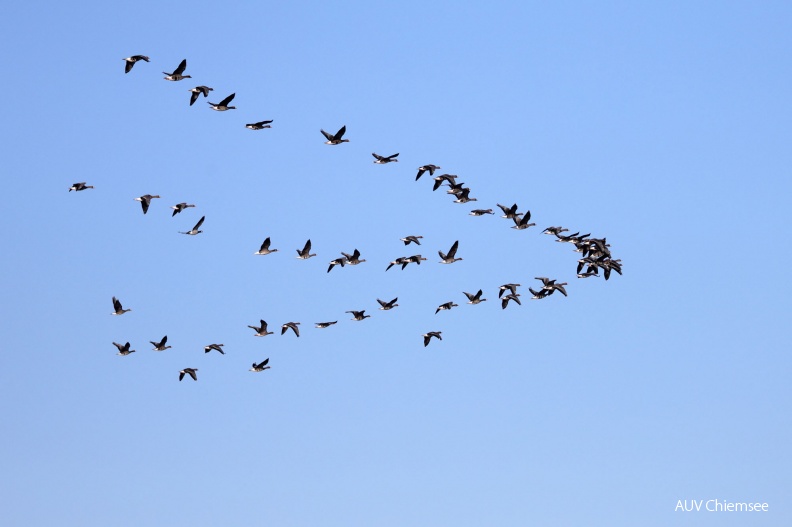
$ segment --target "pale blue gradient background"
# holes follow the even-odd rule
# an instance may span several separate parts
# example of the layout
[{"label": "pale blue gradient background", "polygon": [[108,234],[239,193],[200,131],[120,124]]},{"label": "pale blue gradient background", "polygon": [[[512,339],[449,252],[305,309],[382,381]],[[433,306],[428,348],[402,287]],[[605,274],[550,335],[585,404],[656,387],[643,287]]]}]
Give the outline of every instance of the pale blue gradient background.
[{"label": "pale blue gradient background", "polygon": [[[4,43],[2,129],[4,197],[2,279],[0,521],[1,525],[559,526],[790,525],[790,311],[789,241],[792,6],[785,2],[498,2],[474,5],[454,2],[234,3],[142,2],[121,4],[32,2],[8,4],[0,21]],[[607,237],[626,274],[605,280],[574,278],[576,253],[539,232],[552,224]],[[569,281],[568,294],[500,310],[496,287],[504,282],[535,283],[534,275]],[[414,175],[425,162],[438,164],[470,185],[478,202],[461,206]],[[677,499],[769,502],[768,513],[673,513]],[[471,218],[469,209],[515,203],[532,211],[537,227],[519,233],[500,217]],[[398,240],[408,234],[423,234],[423,265],[383,272],[391,258],[416,253]],[[277,331],[285,321],[300,320],[303,336],[253,337],[249,328],[262,317]],[[357,247],[368,262],[326,274],[328,261]],[[350,144],[325,147],[319,128],[334,131],[346,123]],[[459,238],[462,263],[437,265],[437,252]],[[192,78],[175,84],[161,79],[185,57]],[[218,114],[207,108],[233,91],[237,110]],[[189,89],[199,83],[216,90],[189,108]],[[122,58],[134,53],[152,57],[124,76]],[[375,166],[370,153],[401,153],[398,164]],[[308,237],[319,257],[303,262],[293,258]],[[281,252],[265,257],[252,256],[267,235]],[[470,307],[461,292],[480,289],[490,301]],[[199,382],[177,382],[179,368],[199,367]],[[168,334],[172,349],[157,354],[147,342]],[[138,352],[119,358],[111,342],[128,340]],[[133,197],[159,193],[145,217]],[[246,131],[244,123],[274,118],[272,130]],[[445,340],[423,347],[421,333],[441,329]],[[381,313],[375,299],[396,297],[401,307]],[[169,206],[182,201],[199,205],[171,219]],[[112,295],[134,311],[111,318]],[[179,236],[205,214],[204,234]],[[245,371],[268,356],[273,369],[258,374]],[[224,342],[227,355],[202,353],[211,342]],[[372,319],[349,322],[351,309],[366,309]],[[77,194],[66,190],[79,180],[97,187]],[[436,306],[451,299],[461,306],[434,316]],[[339,319],[338,325],[319,331],[311,323]]]}]

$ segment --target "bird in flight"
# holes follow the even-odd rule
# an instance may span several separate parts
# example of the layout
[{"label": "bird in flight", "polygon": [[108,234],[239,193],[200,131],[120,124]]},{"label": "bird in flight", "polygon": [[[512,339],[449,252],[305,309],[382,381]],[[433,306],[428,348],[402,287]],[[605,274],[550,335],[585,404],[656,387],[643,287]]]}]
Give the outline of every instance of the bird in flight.
[{"label": "bird in flight", "polygon": [[342,139],[346,131],[346,127],[345,125],[340,128],[336,134],[332,135],[322,129],[319,131],[324,135],[327,140],[324,144],[332,145],[336,145],[340,144],[344,142],[349,142],[349,139]]},{"label": "bird in flight", "polygon": [[121,59],[125,61],[125,73],[129,73],[137,62],[143,60],[141,61],[149,62],[150,60],[148,56],[140,55],[135,55],[123,59]]}]

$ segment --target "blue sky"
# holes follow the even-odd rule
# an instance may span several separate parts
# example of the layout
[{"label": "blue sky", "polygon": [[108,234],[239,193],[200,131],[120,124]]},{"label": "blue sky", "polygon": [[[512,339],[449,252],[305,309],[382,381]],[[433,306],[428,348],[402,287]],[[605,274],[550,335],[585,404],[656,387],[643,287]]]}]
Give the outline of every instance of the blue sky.
[{"label": "blue sky", "polygon": [[[2,525],[469,525],[788,525],[790,521],[790,309],[789,248],[785,239],[791,184],[789,87],[792,9],[787,3],[498,2],[473,6],[448,2],[207,4],[207,2],[133,3],[15,3],[0,21],[6,44],[2,144],[7,193],[2,221],[5,251],[1,264],[4,352],[0,357]],[[575,278],[576,252],[540,232],[553,224],[607,238],[625,273],[607,280]],[[462,206],[415,173],[428,162],[460,177],[479,201]],[[677,500],[767,501],[767,513],[674,513]],[[470,217],[469,210],[516,202],[538,225],[518,232],[498,216]],[[568,282],[568,296],[529,301],[536,275]],[[521,282],[523,304],[502,310],[496,299],[499,284]],[[367,262],[326,273],[327,262],[356,247]],[[419,252],[429,259],[420,266],[384,271],[390,260]],[[319,128],[333,132],[346,124],[349,144],[325,146]],[[190,79],[175,83],[161,80],[186,57]],[[237,109],[219,114],[207,106],[234,92]],[[462,261],[449,266],[436,263],[456,239]],[[190,108],[188,89],[201,83],[215,90]],[[277,334],[257,339],[247,327],[264,318]],[[318,256],[304,262],[293,258],[309,237]],[[461,292],[482,288],[488,301],[471,307]],[[301,337],[278,334],[281,323],[301,321]],[[375,165],[370,153],[400,154],[398,163]],[[122,57],[150,55],[125,76]],[[134,197],[159,194],[145,217]],[[243,124],[273,118],[273,129],[251,132]],[[111,342],[130,342],[137,353],[120,358]],[[252,256],[267,235],[279,253]],[[420,249],[404,248],[400,236],[424,235]],[[134,311],[110,317],[112,295]],[[167,333],[172,348],[158,354],[149,345]],[[184,201],[198,205],[171,219],[169,206]],[[203,345],[224,342],[227,355],[203,354]],[[176,380],[184,367],[198,368],[198,382]],[[444,338],[423,348],[421,334],[441,330]],[[271,370],[251,374],[250,364],[270,357]],[[401,306],[384,313],[375,300],[396,298]],[[202,235],[181,236],[205,214]],[[345,311],[363,309],[373,317],[357,323]],[[80,180],[97,188],[78,193],[66,190]],[[434,315],[435,307],[449,300],[460,306]],[[313,322],[339,320],[327,330],[313,329]]]}]

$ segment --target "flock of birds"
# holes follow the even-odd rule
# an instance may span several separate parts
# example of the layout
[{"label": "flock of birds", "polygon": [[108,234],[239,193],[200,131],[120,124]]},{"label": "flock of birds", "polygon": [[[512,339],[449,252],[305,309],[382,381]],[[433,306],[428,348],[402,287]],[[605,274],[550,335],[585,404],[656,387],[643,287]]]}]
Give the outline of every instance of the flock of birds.
[{"label": "flock of birds", "polygon": [[[557,242],[573,244],[582,257],[577,260],[577,278],[600,277],[600,270],[605,280],[609,279],[612,271],[622,275],[621,260],[613,259],[606,238],[592,238],[590,234],[564,234],[570,230],[559,226],[545,228],[543,234],[555,236]],[[478,200],[470,196],[471,189],[462,182],[456,182],[458,175],[448,174],[434,175],[442,167],[428,163],[417,169],[416,182],[427,172],[434,179],[433,192],[446,185],[448,194],[456,198],[453,203],[466,203]],[[528,287],[532,300],[546,299],[557,291],[567,297],[566,283],[546,277],[535,277],[542,284],[536,288]],[[504,214],[500,217],[513,221],[513,229],[524,230],[537,225],[530,222],[531,211],[518,212],[518,204],[509,206],[497,204]],[[507,283],[499,287],[498,297],[504,310],[511,302],[521,305],[519,283]],[[356,247],[352,253],[341,252],[341,256],[330,261],[327,273],[336,267],[354,266],[366,262]],[[418,254],[396,258],[388,263],[385,270],[398,265],[403,270],[411,263],[419,265],[428,258]],[[457,239],[446,252],[438,250],[440,264],[452,264],[463,259],[457,255],[460,243]],[[342,126],[334,135],[321,129],[326,145],[340,145],[350,140],[345,138],[346,126]],[[184,74],[188,64],[185,58],[172,73],[163,72],[165,81],[180,81],[192,77]],[[206,98],[213,89],[202,85],[188,90],[192,94],[188,103],[192,106],[202,94]],[[233,92],[218,103],[208,103],[213,110],[224,111],[236,109],[230,105],[235,96]],[[257,338],[272,335],[267,322],[261,319],[258,326],[249,325]],[[304,260],[317,256],[312,250],[310,238],[301,249],[296,249],[296,258]],[[133,199],[140,202],[144,215],[148,212],[153,199],[160,199],[159,195],[146,194]],[[133,55],[125,59],[125,73],[129,73],[138,61],[150,62],[149,56]],[[386,156],[372,153],[375,165],[398,162],[399,153]],[[269,255],[279,251],[271,246],[271,238],[267,237],[254,255]],[[475,305],[486,301],[480,288],[476,293],[463,292],[468,300],[467,304]],[[281,325],[281,335],[291,330],[296,337],[300,337],[299,322],[290,321]],[[377,299],[380,310],[387,311],[399,306],[397,297],[389,301]],[[442,331],[430,331],[422,334],[424,347],[428,346],[432,338],[442,340]],[[125,356],[135,352],[130,343],[114,343],[119,355]],[[191,229],[179,233],[194,236],[202,233],[201,227],[206,219],[203,215]],[[120,300],[113,296],[113,315],[119,316],[132,311],[124,308]],[[423,235],[410,235],[400,239],[406,246],[413,245],[420,246]],[[188,367],[179,371],[179,382],[187,375],[197,381],[198,368]],[[164,351],[170,348],[167,335],[157,342],[150,341],[155,351]],[[171,206],[172,217],[196,205],[183,202]],[[272,120],[245,124],[246,128],[256,130],[271,128]],[[349,310],[353,321],[362,321],[371,317],[362,310]],[[250,371],[261,372],[270,368],[268,358],[258,363],[253,363]],[[95,188],[85,182],[73,183],[69,190],[78,192]],[[459,306],[454,301],[448,301],[437,306],[435,314]],[[223,344],[212,343],[204,347],[205,353],[216,351],[224,355]],[[472,209],[469,214],[473,216],[494,215],[493,209]],[[315,322],[315,328],[326,329],[339,321]]]}]

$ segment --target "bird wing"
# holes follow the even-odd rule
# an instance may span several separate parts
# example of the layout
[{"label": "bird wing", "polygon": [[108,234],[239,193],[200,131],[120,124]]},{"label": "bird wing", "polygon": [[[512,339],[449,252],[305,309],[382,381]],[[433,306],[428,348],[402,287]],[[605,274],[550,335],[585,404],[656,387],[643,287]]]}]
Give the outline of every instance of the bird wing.
[{"label": "bird wing", "polygon": [[134,65],[134,62],[132,61],[126,60],[125,63],[125,73],[127,73],[131,70]]},{"label": "bird wing", "polygon": [[377,160],[381,160],[380,161],[385,159],[384,157],[379,155],[375,153],[372,153],[372,156],[376,158]]},{"label": "bird wing", "polygon": [[270,239],[270,237],[267,237],[262,244],[260,248],[260,251],[268,250],[271,242]]},{"label": "bird wing", "polygon": [[342,138],[346,131],[346,127],[344,124],[333,137],[332,139],[335,140],[339,140]]},{"label": "bird wing", "polygon": [[226,106],[234,99],[235,95],[235,93],[233,93],[227,97],[220,102],[219,105],[220,106]]},{"label": "bird wing", "polygon": [[320,129],[320,131],[325,137],[328,141],[332,141],[333,140],[333,136],[327,132],[322,129]]},{"label": "bird wing", "polygon": [[306,243],[303,250],[303,253],[307,254],[310,253],[310,252],[312,245],[310,238]]},{"label": "bird wing", "polygon": [[184,377],[185,373],[184,371],[180,371],[179,377],[179,381],[183,381],[182,380]]},{"label": "bird wing", "polygon": [[185,70],[187,66],[187,62],[184,58],[179,65],[174,71],[171,75],[181,75]]},{"label": "bird wing", "polygon": [[193,229],[194,230],[198,230],[204,221],[205,220],[205,216],[202,216],[202,217],[196,224]]},{"label": "bird wing", "polygon": [[122,305],[120,301],[115,297],[113,297],[112,300],[114,309],[117,311],[119,311],[122,309]]},{"label": "bird wing", "polygon": [[191,95],[190,101],[190,105],[191,107],[198,98],[200,94],[199,92],[192,92]]},{"label": "bird wing", "polygon": [[419,169],[417,175],[415,179],[416,181],[420,179],[420,177],[427,171],[423,169]]},{"label": "bird wing", "polygon": [[194,369],[191,369],[187,370],[187,372],[193,379],[193,380],[197,381],[197,376]]},{"label": "bird wing", "polygon": [[458,248],[458,241],[459,240],[455,241],[448,253],[448,258],[454,258]]},{"label": "bird wing", "polygon": [[399,156],[399,153],[397,153],[392,155],[391,155],[386,158],[388,159],[392,159],[390,160],[394,159]]}]

